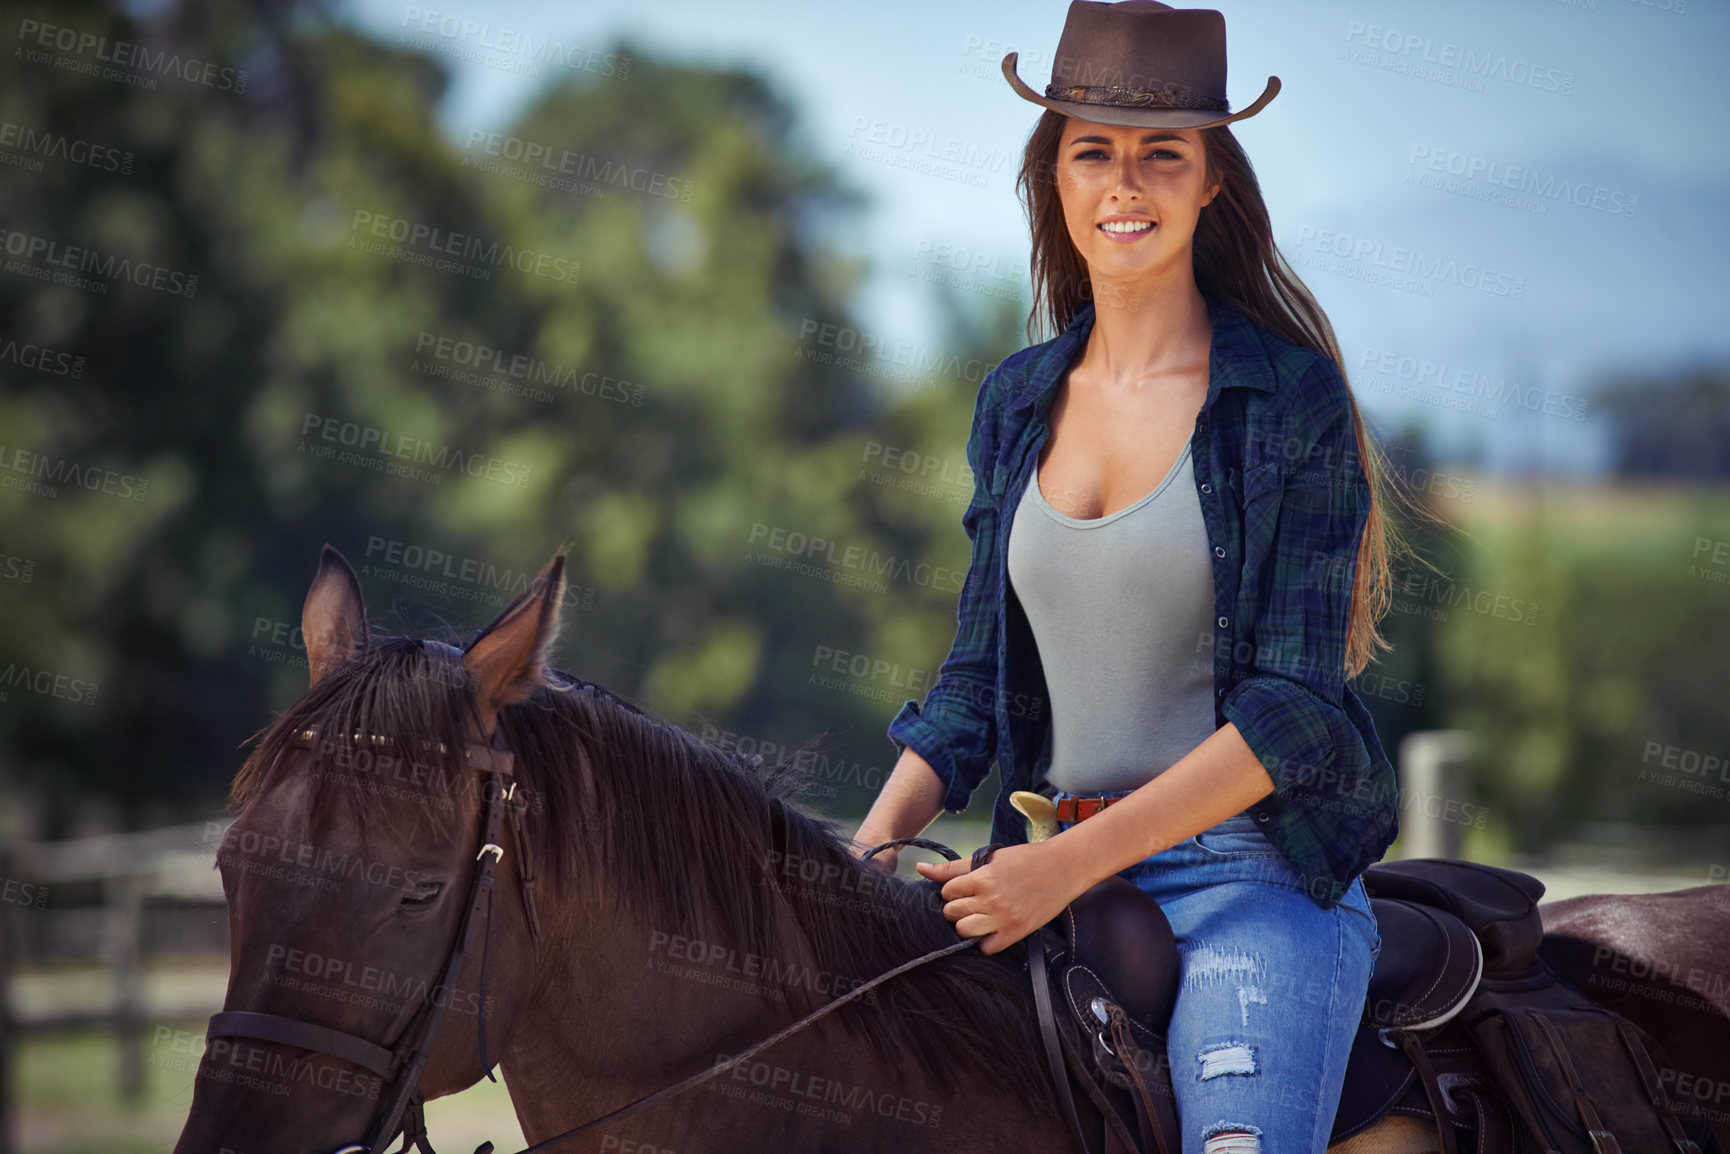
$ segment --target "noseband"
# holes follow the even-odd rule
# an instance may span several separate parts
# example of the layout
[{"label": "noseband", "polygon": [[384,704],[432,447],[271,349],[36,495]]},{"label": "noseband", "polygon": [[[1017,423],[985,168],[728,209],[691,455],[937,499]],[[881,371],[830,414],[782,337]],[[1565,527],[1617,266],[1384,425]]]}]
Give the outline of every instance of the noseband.
[{"label": "noseband", "polygon": [[[245,1037],[327,1054],[373,1072],[394,1088],[365,1144],[342,1147],[336,1154],[359,1154],[381,1150],[401,1132],[406,1152],[412,1144],[425,1154],[432,1154],[424,1121],[424,1097],[417,1086],[464,963],[479,938],[482,950],[478,1023],[480,1059],[487,1078],[494,1079],[486,1041],[486,967],[494,873],[504,851],[500,840],[504,819],[509,815],[519,856],[518,868],[527,919],[538,958],[542,939],[531,856],[527,848],[525,815],[528,797],[517,798],[513,753],[505,746],[502,725],[495,724],[491,743],[468,742],[463,753],[465,766],[486,774],[486,801],[481,838],[462,921],[451,944],[438,986],[432,986],[393,1050],[353,1034],[282,1015],[248,1011],[222,1011],[211,1017],[206,1038]],[[316,748],[319,740],[315,729],[304,729],[289,742],[295,747]],[[348,739],[355,744],[387,745],[388,739],[353,733]],[[435,993],[441,988],[448,992],[442,1003]],[[443,743],[436,743],[439,754],[448,752]]]}]

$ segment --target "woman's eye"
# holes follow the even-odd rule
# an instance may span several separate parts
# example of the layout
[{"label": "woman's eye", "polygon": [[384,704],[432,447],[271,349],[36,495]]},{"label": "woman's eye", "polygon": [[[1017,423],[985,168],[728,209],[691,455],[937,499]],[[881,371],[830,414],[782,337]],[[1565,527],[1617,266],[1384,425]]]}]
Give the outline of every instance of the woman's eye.
[{"label": "woman's eye", "polygon": [[421,880],[408,889],[402,900],[402,904],[406,909],[419,910],[428,908],[438,899],[444,888],[444,882],[432,880]]}]

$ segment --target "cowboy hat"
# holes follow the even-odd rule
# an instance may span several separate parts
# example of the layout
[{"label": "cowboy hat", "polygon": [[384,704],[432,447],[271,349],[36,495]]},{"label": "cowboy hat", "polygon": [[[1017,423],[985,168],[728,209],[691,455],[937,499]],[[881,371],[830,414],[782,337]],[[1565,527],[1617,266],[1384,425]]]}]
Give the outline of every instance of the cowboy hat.
[{"label": "cowboy hat", "polygon": [[1226,96],[1226,32],[1223,14],[1211,9],[1177,9],[1156,0],[1122,0],[1113,4],[1096,0],[1072,0],[1053,61],[1051,80],[1042,96],[1023,81],[1014,68],[1019,53],[1010,51],[1000,63],[1007,82],[1024,99],[1086,121],[1135,127],[1206,128],[1245,118],[1261,110],[1281,89],[1279,78],[1270,76],[1263,92],[1245,109],[1231,114]]}]

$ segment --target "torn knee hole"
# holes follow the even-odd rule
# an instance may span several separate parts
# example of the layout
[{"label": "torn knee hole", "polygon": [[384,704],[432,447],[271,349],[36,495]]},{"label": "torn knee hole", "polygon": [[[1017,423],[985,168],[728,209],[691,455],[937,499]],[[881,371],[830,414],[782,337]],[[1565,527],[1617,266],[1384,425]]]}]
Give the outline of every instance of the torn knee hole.
[{"label": "torn knee hole", "polygon": [[1261,1149],[1259,1133],[1240,1130],[1219,1131],[1206,1138],[1203,1148],[1203,1154],[1259,1154]]},{"label": "torn knee hole", "polygon": [[1203,1081],[1226,1075],[1242,1075],[1251,1076],[1259,1074],[1258,1054],[1255,1047],[1245,1043],[1235,1042],[1213,1045],[1197,1052],[1197,1059],[1200,1066],[1198,1080]]}]

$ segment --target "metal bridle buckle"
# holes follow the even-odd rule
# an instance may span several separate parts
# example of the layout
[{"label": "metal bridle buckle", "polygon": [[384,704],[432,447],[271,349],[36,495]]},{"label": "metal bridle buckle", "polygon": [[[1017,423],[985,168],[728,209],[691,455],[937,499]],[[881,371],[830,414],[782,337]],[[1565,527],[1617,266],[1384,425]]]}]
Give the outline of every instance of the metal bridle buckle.
[{"label": "metal bridle buckle", "polygon": [[490,851],[495,855],[494,860],[496,864],[502,861],[503,851],[501,846],[497,844],[489,842],[482,846],[475,859],[478,863]]}]

